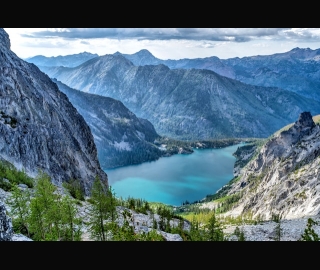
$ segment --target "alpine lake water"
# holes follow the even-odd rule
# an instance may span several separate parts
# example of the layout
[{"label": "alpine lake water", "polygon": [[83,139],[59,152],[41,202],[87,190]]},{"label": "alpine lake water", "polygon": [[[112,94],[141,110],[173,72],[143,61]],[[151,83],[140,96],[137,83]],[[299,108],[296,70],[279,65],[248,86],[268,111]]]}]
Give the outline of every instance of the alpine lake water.
[{"label": "alpine lake water", "polygon": [[108,176],[109,184],[114,191],[116,196],[125,199],[129,197],[138,199],[142,199],[151,202],[159,202],[174,206],[178,206],[187,201],[191,203],[202,199],[209,194],[213,194],[233,178],[233,170],[236,159],[232,154],[237,150],[237,148],[245,144],[241,143],[227,147],[216,149],[194,149],[194,153],[190,154],[179,154],[168,157],[161,158],[155,161],[105,170]]}]

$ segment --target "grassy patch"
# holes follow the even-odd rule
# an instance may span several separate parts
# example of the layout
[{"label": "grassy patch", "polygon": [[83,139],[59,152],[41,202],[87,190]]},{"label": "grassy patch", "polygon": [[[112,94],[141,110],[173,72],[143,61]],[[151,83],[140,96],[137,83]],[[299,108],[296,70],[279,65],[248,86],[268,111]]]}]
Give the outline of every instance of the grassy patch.
[{"label": "grassy patch", "polygon": [[320,124],[320,115],[315,115],[317,116],[313,116],[313,120],[315,123],[316,124]]}]

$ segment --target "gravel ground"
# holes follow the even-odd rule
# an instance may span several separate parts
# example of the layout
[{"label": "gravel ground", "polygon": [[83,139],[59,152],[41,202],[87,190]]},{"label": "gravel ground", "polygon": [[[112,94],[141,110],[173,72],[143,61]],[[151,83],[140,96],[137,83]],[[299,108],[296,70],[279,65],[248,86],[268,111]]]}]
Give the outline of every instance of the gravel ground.
[{"label": "gravel ground", "polygon": [[[268,221],[255,225],[242,225],[238,226],[240,230],[242,229],[244,233],[246,241],[275,241],[274,239],[276,236],[276,232],[275,230],[277,223],[272,221]],[[281,236],[280,241],[298,241],[305,230],[308,218],[304,218],[287,220],[281,220],[280,224],[281,232],[282,232]],[[224,229],[225,233],[230,235],[230,241],[236,241],[236,237],[232,235],[236,227],[237,226],[229,226]],[[315,221],[318,222],[318,225],[314,225],[313,228],[320,237],[320,215],[310,217]]]}]

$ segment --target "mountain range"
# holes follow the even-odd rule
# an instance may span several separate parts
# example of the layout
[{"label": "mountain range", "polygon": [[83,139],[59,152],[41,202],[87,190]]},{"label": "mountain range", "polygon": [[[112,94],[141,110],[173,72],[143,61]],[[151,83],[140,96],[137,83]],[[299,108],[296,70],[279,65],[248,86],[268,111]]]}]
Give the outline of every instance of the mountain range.
[{"label": "mountain range", "polygon": [[[153,65],[163,64],[167,66],[171,69],[206,69],[211,70],[221,75],[249,84],[271,87],[277,87],[297,93],[306,97],[312,98],[319,101],[320,99],[320,74],[319,70],[320,66],[320,49],[300,48],[297,47],[287,52],[270,55],[260,55],[240,58],[238,57],[226,59],[221,59],[215,56],[200,58],[189,59],[187,58],[175,60],[169,59],[165,60],[157,58],[145,49],[139,51],[133,54],[123,54],[119,52],[114,53],[114,55],[122,55],[129,60],[136,66]],[[84,52],[79,54],[54,57],[37,56],[26,59],[28,61],[34,63],[38,66],[57,66],[74,67],[81,64],[90,59],[99,56],[96,54],[92,54]]]},{"label": "mountain range", "polygon": [[[239,58],[220,59],[214,56],[210,57],[192,59],[166,60],[162,60],[155,57],[147,50],[142,50],[134,54],[121,54],[137,66],[144,65],[154,65],[163,64],[172,69],[182,68],[185,69],[206,69],[211,70],[221,75],[249,84],[269,87],[277,87],[297,93],[303,96],[311,98],[320,101],[320,49],[313,50],[309,48],[295,48],[287,52],[270,55],[261,55]],[[120,54],[118,51],[116,54]]]},{"label": "mountain range", "polygon": [[163,64],[153,65],[137,66],[120,54],[95,57],[74,68],[60,67],[40,67],[42,71],[72,88],[86,92],[110,97],[119,100],[130,110],[139,117],[149,120],[154,126],[156,131],[161,135],[183,140],[215,139],[237,137],[267,137],[280,128],[296,119],[300,113],[307,110],[316,115],[320,112],[320,102],[277,87],[267,87],[251,85],[220,75],[213,71],[205,69],[171,69]]},{"label": "mountain range", "polygon": [[77,66],[95,57],[98,57],[98,54],[92,54],[88,52],[81,52],[83,53],[69,55],[65,56],[47,57],[40,55],[35,56],[24,59],[26,61],[30,63],[33,63],[38,66],[56,66],[73,67]]}]

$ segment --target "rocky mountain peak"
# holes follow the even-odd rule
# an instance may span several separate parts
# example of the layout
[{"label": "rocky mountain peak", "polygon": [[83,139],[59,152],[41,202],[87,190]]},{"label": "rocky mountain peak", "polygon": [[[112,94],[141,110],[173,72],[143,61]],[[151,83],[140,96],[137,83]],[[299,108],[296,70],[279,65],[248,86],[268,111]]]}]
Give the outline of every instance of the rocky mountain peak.
[{"label": "rocky mountain peak", "polygon": [[312,116],[310,112],[302,112],[299,116],[298,120],[294,123],[294,125],[287,130],[280,133],[280,138],[286,143],[283,145],[289,145],[289,146],[298,142],[301,138],[309,133],[315,126],[315,124],[312,118]]},{"label": "rocky mountain peak", "polygon": [[10,50],[10,45],[11,47],[9,36],[2,27],[1,29],[0,27],[0,43],[2,47],[3,45],[6,49]]},{"label": "rocky mountain peak", "polygon": [[310,112],[304,112],[302,113],[301,113],[297,121],[295,122],[294,126],[296,129],[300,129],[313,128],[315,125],[314,120],[313,122],[312,116]]}]

